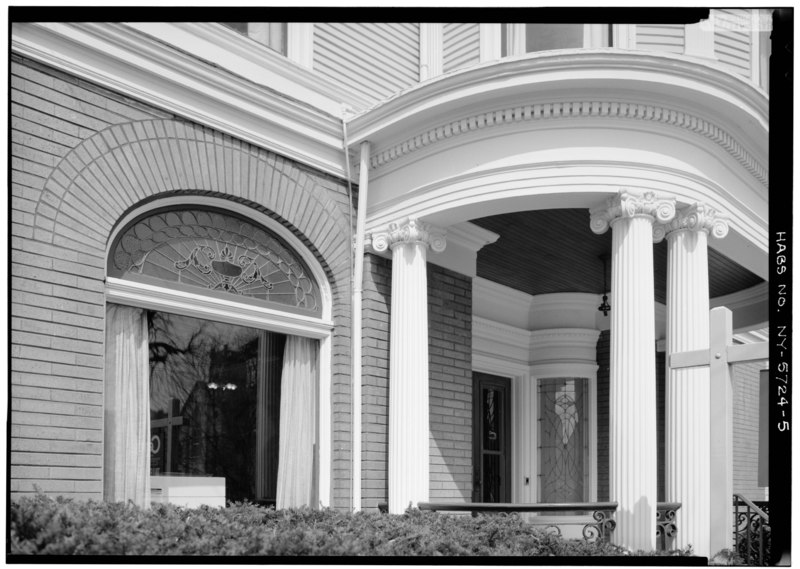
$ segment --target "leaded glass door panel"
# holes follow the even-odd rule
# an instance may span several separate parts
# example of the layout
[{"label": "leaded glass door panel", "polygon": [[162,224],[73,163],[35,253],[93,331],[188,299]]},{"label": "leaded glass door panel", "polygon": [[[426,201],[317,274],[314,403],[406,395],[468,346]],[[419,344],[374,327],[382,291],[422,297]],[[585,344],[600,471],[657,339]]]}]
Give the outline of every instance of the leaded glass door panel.
[{"label": "leaded glass door panel", "polygon": [[474,372],[473,377],[474,420],[473,429],[474,451],[474,479],[473,501],[482,502],[510,502],[511,497],[510,472],[510,379]]}]

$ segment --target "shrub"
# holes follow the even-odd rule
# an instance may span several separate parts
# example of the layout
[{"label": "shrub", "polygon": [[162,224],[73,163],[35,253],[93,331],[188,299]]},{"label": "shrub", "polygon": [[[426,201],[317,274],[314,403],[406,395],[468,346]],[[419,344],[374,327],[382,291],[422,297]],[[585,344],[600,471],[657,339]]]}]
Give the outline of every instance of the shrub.
[{"label": "shrub", "polygon": [[236,503],[220,509],[204,507],[192,509],[168,505],[155,505],[147,511],[124,503],[81,502],[38,495],[10,503],[9,554],[82,555],[164,555],[375,556],[578,556],[621,555],[621,549],[608,544],[566,540],[531,526],[516,515],[456,516],[411,510],[402,515],[394,515],[362,512],[344,513],[333,510],[294,509],[277,511],[247,503]]}]

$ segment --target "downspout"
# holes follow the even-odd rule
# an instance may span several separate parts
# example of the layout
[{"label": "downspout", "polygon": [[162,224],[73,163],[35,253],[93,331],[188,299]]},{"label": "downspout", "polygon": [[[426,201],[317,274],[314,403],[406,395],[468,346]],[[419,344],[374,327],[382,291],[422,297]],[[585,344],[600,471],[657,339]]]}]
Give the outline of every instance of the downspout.
[{"label": "downspout", "polygon": [[360,511],[362,490],[361,481],[361,453],[362,443],[361,439],[362,429],[361,417],[362,399],[362,305],[365,234],[369,165],[368,163],[370,146],[369,141],[363,141],[361,145],[357,218],[355,244],[352,331],[353,406],[353,451],[354,455],[353,466],[354,471],[353,484],[354,511]]},{"label": "downspout", "polygon": [[[356,233],[351,248],[352,279],[351,283],[352,301],[351,333],[352,407],[352,448],[351,452],[352,476],[352,507],[354,511],[360,511],[362,494],[361,477],[362,464],[361,457],[362,443],[361,439],[362,383],[362,342],[361,338],[362,316],[363,267],[367,195],[369,143],[365,141],[361,145],[361,156],[356,228]],[[346,165],[346,175],[350,197],[351,223],[352,228],[352,190],[346,117],[348,109],[343,108],[342,117],[343,141]]]}]

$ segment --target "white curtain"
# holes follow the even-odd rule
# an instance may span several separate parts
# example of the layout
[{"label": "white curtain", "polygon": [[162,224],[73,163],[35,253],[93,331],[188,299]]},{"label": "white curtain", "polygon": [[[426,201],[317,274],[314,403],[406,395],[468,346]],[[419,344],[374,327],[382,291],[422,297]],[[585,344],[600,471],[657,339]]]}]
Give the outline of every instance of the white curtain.
[{"label": "white curtain", "polygon": [[315,391],[317,372],[317,341],[306,338],[289,336],[286,343],[281,385],[280,426],[278,474],[276,505],[277,509],[306,506],[314,506],[314,440],[316,411],[315,400]]},{"label": "white curtain", "polygon": [[106,317],[104,476],[104,494],[107,501],[131,501],[140,507],[149,508],[150,500],[149,361],[147,320],[145,310],[119,305],[107,305]]}]

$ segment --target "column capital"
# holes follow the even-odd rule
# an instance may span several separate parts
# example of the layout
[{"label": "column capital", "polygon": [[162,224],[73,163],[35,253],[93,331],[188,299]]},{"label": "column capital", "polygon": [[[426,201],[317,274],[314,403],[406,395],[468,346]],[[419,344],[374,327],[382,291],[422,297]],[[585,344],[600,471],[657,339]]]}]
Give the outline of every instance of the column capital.
[{"label": "column capital", "polygon": [[704,204],[696,203],[695,204],[678,209],[674,218],[669,223],[661,224],[653,231],[668,237],[676,232],[684,230],[695,231],[703,231],[718,239],[724,238],[729,231],[728,218],[716,210]]},{"label": "column capital", "polygon": [[634,192],[627,189],[621,189],[617,195],[609,198],[603,205],[590,209],[590,222],[592,231],[597,234],[604,234],[615,221],[622,218],[631,218],[639,216],[649,216],[654,222],[662,224],[671,221],[675,215],[675,199],[662,197],[651,191],[640,193]]},{"label": "column capital", "polygon": [[400,244],[420,243],[430,247],[435,252],[441,252],[445,250],[446,244],[445,231],[439,228],[413,218],[409,218],[401,221],[389,223],[387,230],[372,232],[371,237],[371,247],[378,252],[383,252]]}]

